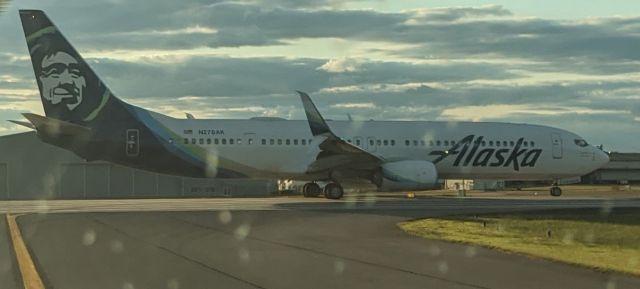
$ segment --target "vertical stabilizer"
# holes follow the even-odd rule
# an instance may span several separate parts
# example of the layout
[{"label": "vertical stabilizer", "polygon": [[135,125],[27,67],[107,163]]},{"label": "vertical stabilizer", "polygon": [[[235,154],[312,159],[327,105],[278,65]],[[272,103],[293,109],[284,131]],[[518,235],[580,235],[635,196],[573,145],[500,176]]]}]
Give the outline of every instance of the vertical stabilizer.
[{"label": "vertical stabilizer", "polygon": [[41,98],[44,108],[45,114],[49,117],[76,123],[88,123],[95,119],[113,97],[111,93],[53,23],[49,19],[43,11],[37,10],[20,10],[20,16]]}]

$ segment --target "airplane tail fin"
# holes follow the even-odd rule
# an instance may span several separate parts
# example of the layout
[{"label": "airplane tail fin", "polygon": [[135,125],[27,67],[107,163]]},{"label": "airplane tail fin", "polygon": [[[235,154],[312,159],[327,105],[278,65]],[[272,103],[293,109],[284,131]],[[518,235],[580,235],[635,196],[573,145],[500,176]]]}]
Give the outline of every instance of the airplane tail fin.
[{"label": "airplane tail fin", "polygon": [[64,121],[81,124],[87,124],[94,120],[104,108],[118,102],[109,90],[57,28],[50,20],[44,12],[39,10],[20,10],[19,12],[37,83],[46,116]]}]

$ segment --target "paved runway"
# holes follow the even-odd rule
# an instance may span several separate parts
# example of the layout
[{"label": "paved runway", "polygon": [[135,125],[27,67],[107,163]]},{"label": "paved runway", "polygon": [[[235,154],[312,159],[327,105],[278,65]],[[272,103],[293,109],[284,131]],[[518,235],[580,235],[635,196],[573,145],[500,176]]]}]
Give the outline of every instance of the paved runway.
[{"label": "paved runway", "polygon": [[[414,199],[370,198],[347,201],[293,198],[271,198],[267,199],[221,199],[102,201],[59,201],[43,203],[15,202],[0,202],[1,212],[38,212],[19,217],[18,222],[45,284],[52,288],[360,288],[640,288],[640,279],[606,273],[465,245],[426,240],[405,234],[395,224],[413,218],[448,214],[552,208],[597,207],[605,211],[617,207],[640,207],[640,200],[572,199],[568,200],[431,198]],[[14,269],[0,271],[0,280],[16,280]],[[0,244],[0,259],[12,252]]]}]

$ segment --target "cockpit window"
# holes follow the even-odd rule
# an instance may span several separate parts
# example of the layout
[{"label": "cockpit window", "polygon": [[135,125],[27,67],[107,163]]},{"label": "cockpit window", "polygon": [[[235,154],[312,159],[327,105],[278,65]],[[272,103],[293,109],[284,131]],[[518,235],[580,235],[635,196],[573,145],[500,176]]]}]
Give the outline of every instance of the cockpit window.
[{"label": "cockpit window", "polygon": [[575,139],[574,141],[576,145],[581,146],[579,147],[584,147],[588,146],[588,144],[585,140],[581,139]]}]

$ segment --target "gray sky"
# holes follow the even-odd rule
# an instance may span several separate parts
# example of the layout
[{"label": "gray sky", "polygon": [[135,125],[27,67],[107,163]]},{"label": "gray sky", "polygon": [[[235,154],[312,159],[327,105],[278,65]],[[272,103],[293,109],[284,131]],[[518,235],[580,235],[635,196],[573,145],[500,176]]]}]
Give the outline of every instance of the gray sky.
[{"label": "gray sky", "polygon": [[[253,116],[277,116],[294,119],[304,119],[303,110],[294,89],[309,92],[327,118],[343,120],[349,112],[355,119],[398,120],[461,120],[523,122],[555,126],[578,133],[594,144],[604,144],[606,150],[640,151],[640,16],[631,12],[640,11],[640,2],[630,1],[517,1],[427,1],[305,0],[177,1],[173,0],[135,1],[118,0],[96,1],[75,0],[57,1],[11,1],[0,17],[0,120],[19,119],[22,112],[43,113],[17,12],[20,8],[43,9],[115,93],[126,101],[177,117],[189,112],[200,118],[247,118]],[[1,122],[0,135],[23,130],[8,122]]]}]

